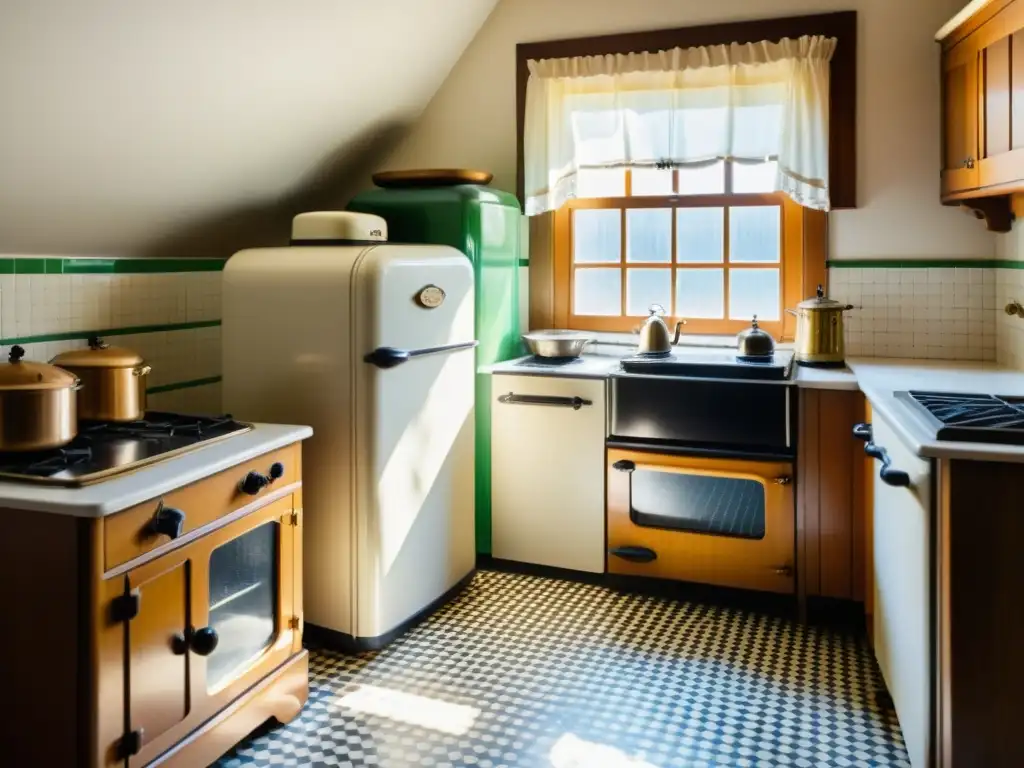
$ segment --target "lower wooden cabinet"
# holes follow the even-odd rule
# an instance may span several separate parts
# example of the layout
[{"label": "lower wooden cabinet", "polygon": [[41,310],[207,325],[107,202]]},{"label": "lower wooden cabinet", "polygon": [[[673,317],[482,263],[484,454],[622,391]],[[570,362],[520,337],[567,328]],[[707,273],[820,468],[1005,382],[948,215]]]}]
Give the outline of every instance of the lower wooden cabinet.
[{"label": "lower wooden cabinet", "polygon": [[800,565],[800,592],[804,595],[859,601],[865,600],[868,577],[865,571],[868,522],[865,511],[870,502],[865,495],[865,467],[864,443],[852,435],[853,426],[866,420],[865,397],[858,391],[806,389],[800,390],[797,477],[797,558]]},{"label": "lower wooden cabinet", "polygon": [[[15,704],[15,717],[0,720],[0,740],[12,765],[138,768],[145,765],[206,765],[268,716],[285,722],[298,714],[307,697],[306,654],[302,647],[302,495],[297,444],[289,453],[293,472],[288,481],[252,497],[240,492],[225,501],[221,475],[189,486],[190,508],[206,524],[146,547],[136,559],[105,569],[105,552],[131,543],[111,540],[111,532],[133,530],[116,519],[119,514],[138,516],[135,509],[97,520],[4,509],[8,529],[0,547],[0,583],[6,583],[5,602],[24,627],[0,635],[6,693]],[[51,563],[61,563],[36,581],[31,576],[38,562]],[[215,493],[205,494],[202,487],[212,479]],[[37,637],[28,628],[44,629]],[[9,588],[24,579],[19,590]],[[162,509],[158,499],[149,506]]]}]

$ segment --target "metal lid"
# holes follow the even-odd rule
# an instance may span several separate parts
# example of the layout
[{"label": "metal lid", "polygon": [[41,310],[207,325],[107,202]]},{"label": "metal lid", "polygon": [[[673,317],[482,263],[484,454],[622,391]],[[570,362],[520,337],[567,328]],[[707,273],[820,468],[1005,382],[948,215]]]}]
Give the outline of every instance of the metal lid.
[{"label": "metal lid", "polygon": [[338,241],[373,242],[387,242],[387,223],[382,217],[372,214],[337,211],[315,211],[297,214],[293,219],[291,235],[292,241],[299,241],[305,244],[321,241],[326,245],[334,244]]},{"label": "metal lid", "polygon": [[53,365],[23,360],[25,350],[19,344],[11,348],[7,363],[0,363],[0,390],[39,390],[62,389],[78,385],[78,379],[71,373]]},{"label": "metal lid", "polygon": [[75,368],[132,368],[140,365],[145,361],[139,354],[130,349],[110,346],[99,338],[94,336],[89,339],[89,347],[68,351],[55,356],[50,362],[54,365]]},{"label": "metal lid", "polygon": [[816,310],[842,310],[851,309],[850,305],[825,297],[822,284],[817,286],[817,295],[813,298],[802,301],[797,305],[799,309]]},{"label": "metal lid", "polygon": [[752,320],[751,327],[740,331],[737,337],[737,345],[740,357],[766,357],[774,354],[775,340],[769,333],[760,328],[756,314]]}]

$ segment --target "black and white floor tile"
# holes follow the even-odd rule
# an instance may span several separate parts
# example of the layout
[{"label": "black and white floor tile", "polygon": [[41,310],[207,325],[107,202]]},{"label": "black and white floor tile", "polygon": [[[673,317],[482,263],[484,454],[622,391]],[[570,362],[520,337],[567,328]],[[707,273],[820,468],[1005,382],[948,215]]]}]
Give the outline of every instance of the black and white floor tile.
[{"label": "black and white floor tile", "polygon": [[289,725],[263,729],[217,762],[218,768],[268,768],[272,766],[431,767],[672,768],[679,766],[909,766],[896,717],[875,703],[881,681],[870,649],[862,637],[734,609],[622,593],[602,587],[531,576],[484,571],[455,600],[381,652],[350,656],[318,651],[311,655],[311,695],[305,711]]}]

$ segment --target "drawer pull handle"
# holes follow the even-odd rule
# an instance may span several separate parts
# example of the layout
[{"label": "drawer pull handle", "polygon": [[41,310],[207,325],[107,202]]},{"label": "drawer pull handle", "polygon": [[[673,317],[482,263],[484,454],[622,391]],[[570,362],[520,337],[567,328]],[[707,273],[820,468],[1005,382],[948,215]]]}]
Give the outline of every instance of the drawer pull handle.
[{"label": "drawer pull handle", "polygon": [[777,566],[773,568],[774,573],[781,576],[790,577],[793,575],[793,570],[792,566],[788,565],[784,565],[780,566]]},{"label": "drawer pull handle", "polygon": [[786,486],[792,484],[792,476],[779,476],[774,478],[774,483],[781,486]]},{"label": "drawer pull handle", "polygon": [[895,487],[909,487],[911,483],[909,475],[906,471],[899,470],[893,468],[891,459],[886,449],[877,445],[873,442],[868,442],[865,446],[865,453],[871,457],[881,461],[882,465],[879,471],[879,478],[888,485]]},{"label": "drawer pull handle", "polygon": [[625,546],[615,548],[610,550],[610,554],[625,560],[638,563],[648,563],[657,559],[657,553],[649,548],[634,546]]},{"label": "drawer pull handle", "polygon": [[612,464],[612,468],[618,471],[627,472],[633,472],[636,468],[635,462],[628,460],[618,460]]},{"label": "drawer pull handle", "polygon": [[172,507],[164,506],[161,500],[148,526],[148,530],[155,535],[166,535],[172,540],[177,539],[182,534],[186,516],[182,510]]},{"label": "drawer pull handle", "polygon": [[521,395],[510,392],[499,396],[497,401],[503,404],[544,406],[555,407],[567,407],[577,411],[586,406],[592,406],[593,402],[578,396],[568,397],[533,395]]},{"label": "drawer pull handle", "polygon": [[873,436],[871,424],[867,423],[857,423],[852,429],[852,433],[854,437],[867,442],[871,441]]},{"label": "drawer pull handle", "polygon": [[257,495],[265,488],[284,475],[284,465],[279,462],[274,462],[269,469],[268,476],[255,471],[248,472],[239,484],[239,490],[243,493],[253,496]]},{"label": "drawer pull handle", "polygon": [[193,631],[191,635],[190,642],[191,650],[198,655],[203,656],[208,656],[216,649],[219,642],[219,637],[215,629],[211,627],[206,627]]}]

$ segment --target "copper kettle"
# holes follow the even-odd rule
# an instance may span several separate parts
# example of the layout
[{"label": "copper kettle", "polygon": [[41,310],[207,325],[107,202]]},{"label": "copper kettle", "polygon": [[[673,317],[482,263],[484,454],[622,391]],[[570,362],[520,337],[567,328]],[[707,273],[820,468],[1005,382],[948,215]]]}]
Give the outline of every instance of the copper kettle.
[{"label": "copper kettle", "polygon": [[639,331],[640,338],[637,350],[639,354],[655,356],[670,354],[672,347],[679,342],[682,326],[686,324],[686,320],[681,320],[676,323],[674,337],[670,336],[670,331],[662,317],[665,313],[664,307],[658,304],[652,304],[649,308],[649,316]]}]

